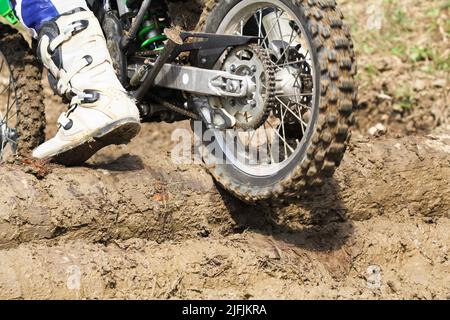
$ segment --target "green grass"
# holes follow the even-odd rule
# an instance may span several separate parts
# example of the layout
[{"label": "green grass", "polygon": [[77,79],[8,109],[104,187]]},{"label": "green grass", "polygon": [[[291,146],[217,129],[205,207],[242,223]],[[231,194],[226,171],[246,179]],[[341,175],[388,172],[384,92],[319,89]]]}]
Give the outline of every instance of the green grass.
[{"label": "green grass", "polygon": [[369,65],[365,65],[364,68],[365,72],[370,76],[374,76],[378,75],[379,72],[378,71],[375,66],[371,65],[373,64],[367,64]]},{"label": "green grass", "polygon": [[401,111],[405,111],[411,109],[415,101],[413,89],[408,85],[402,85],[397,88],[395,92],[396,103],[394,104],[393,109],[396,110]]},{"label": "green grass", "polygon": [[[384,54],[388,52],[400,58],[404,63],[408,63],[412,69],[417,69],[432,73],[440,70],[450,72],[450,57],[444,52],[449,51],[433,47],[435,43],[436,39],[442,39],[441,30],[450,35],[450,19],[446,19],[445,13],[450,7],[450,0],[429,2],[432,7],[423,12],[418,11],[414,11],[415,16],[408,12],[408,8],[404,8],[394,0],[384,0],[382,10],[383,10],[384,20],[382,30],[370,30],[360,29],[353,24],[356,37],[356,44],[357,50],[367,55],[376,54]],[[429,40],[425,45],[418,45],[415,41],[414,33],[421,35],[425,32]],[[369,66],[365,68],[366,72],[371,76],[375,74],[376,70]]]}]

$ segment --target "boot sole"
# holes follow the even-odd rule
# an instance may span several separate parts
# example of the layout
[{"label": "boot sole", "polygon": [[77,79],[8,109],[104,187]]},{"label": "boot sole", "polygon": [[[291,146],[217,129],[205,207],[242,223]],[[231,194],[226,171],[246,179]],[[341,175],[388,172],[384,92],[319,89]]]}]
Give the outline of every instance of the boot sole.
[{"label": "boot sole", "polygon": [[130,143],[130,140],[138,134],[140,130],[140,123],[133,119],[129,119],[127,118],[114,122],[107,126],[94,132],[88,140],[79,144],[67,146],[66,148],[59,153],[50,157],[54,162],[68,166],[74,166],[81,165],[85,162],[101,149],[110,145],[118,145]]}]

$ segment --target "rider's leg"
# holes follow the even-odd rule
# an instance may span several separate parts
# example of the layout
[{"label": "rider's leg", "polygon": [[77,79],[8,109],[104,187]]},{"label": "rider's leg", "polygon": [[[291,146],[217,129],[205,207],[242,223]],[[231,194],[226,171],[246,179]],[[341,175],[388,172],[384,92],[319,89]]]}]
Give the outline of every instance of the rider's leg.
[{"label": "rider's leg", "polygon": [[39,158],[49,158],[54,157],[61,162],[71,164],[84,161],[105,145],[126,143],[139,132],[139,113],[134,102],[126,93],[116,76],[101,28],[96,18],[88,8],[85,1],[47,0],[16,0],[15,11],[21,21],[34,35],[38,40],[38,56],[49,70],[51,82],[58,93],[71,99],[70,109],[58,118],[59,129],[57,135],[34,150],[33,156]]},{"label": "rider's leg", "polygon": [[14,8],[15,13],[24,26],[28,29],[33,37],[37,38],[39,30],[44,22],[55,19],[60,15],[64,13],[78,8],[82,8],[88,11],[88,8],[85,0],[70,0],[72,1],[61,0],[10,0]]}]

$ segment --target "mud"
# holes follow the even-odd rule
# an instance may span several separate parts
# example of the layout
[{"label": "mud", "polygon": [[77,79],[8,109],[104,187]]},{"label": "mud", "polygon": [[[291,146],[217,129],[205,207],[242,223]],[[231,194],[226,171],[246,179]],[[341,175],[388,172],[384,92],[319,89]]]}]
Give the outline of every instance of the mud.
[{"label": "mud", "polygon": [[[338,224],[305,235],[305,231],[299,230],[290,234],[290,240],[280,240],[253,230],[225,237],[211,237],[207,239],[192,239],[160,243],[138,239],[123,241],[114,241],[107,245],[93,243],[85,240],[63,241],[56,243],[38,242],[23,244],[16,248],[0,251],[0,297],[5,298],[38,298],[42,299],[61,298],[91,299],[96,298],[223,298],[227,299],[280,298],[290,299],[317,298],[392,298],[449,299],[448,250],[448,219],[443,219],[434,225],[414,220],[393,222],[383,216],[366,222],[355,222],[353,234],[342,244],[338,240],[349,231],[345,224]],[[325,249],[322,243],[336,243],[333,249]]]},{"label": "mud", "polygon": [[160,298],[237,298],[241,299],[264,298],[384,298],[449,299],[450,279],[448,256],[450,199],[450,156],[448,131],[424,137],[411,137],[400,139],[373,139],[356,136],[335,177],[322,188],[301,199],[282,208],[252,207],[235,200],[216,187],[208,174],[199,166],[179,166],[172,163],[169,151],[174,145],[169,136],[175,125],[163,124],[145,124],[138,138],[127,147],[112,147],[101,152],[85,167],[67,168],[50,165],[44,178],[37,178],[21,166],[9,165],[0,168],[1,183],[10,187],[0,197],[0,265],[1,298]]},{"label": "mud", "polygon": [[[2,191],[0,195],[0,298],[11,299],[148,299],[184,299],[188,298],[251,299],[450,299],[449,247],[450,243],[450,128],[448,124],[448,87],[435,87],[432,83],[446,76],[438,72],[427,86],[437,98],[429,101],[428,92],[420,106],[409,110],[399,118],[392,101],[381,107],[377,96],[382,88],[399,80],[394,75],[412,79],[404,68],[382,71],[373,81],[363,67],[361,72],[363,85],[362,102],[367,109],[358,111],[358,123],[350,147],[334,177],[322,187],[295,201],[279,206],[250,206],[236,200],[217,187],[203,167],[196,165],[176,165],[171,160],[170,151],[175,145],[170,136],[176,127],[190,128],[188,122],[173,124],[144,124],[141,133],[127,146],[113,147],[103,150],[83,167],[69,168],[30,162],[1,165],[0,172]],[[47,138],[56,132],[55,122],[60,112],[66,108],[46,87]],[[343,0],[343,11],[358,17],[365,10],[357,3]],[[387,128],[387,136],[373,137],[366,132],[380,120]],[[431,125],[421,128],[416,119],[423,119],[423,112],[433,112]],[[359,52],[360,63],[382,59],[380,55],[370,56]],[[192,21],[179,22],[189,25]]]}]

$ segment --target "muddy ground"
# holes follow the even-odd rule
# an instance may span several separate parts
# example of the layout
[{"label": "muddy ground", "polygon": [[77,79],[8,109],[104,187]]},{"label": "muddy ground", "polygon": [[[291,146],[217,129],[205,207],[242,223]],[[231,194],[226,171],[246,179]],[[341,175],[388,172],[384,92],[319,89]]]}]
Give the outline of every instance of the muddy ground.
[{"label": "muddy ground", "polygon": [[[10,187],[0,196],[0,297],[11,299],[63,298],[92,299],[138,298],[179,299],[189,298],[286,299],[408,299],[450,299],[450,133],[448,109],[449,51],[448,1],[421,2],[410,0],[373,1],[341,1],[343,11],[352,27],[358,56],[361,100],[351,146],[335,176],[322,188],[282,209],[244,205],[218,188],[202,167],[177,165],[170,160],[171,133],[179,124],[144,124],[140,135],[128,146],[111,147],[100,152],[84,167],[72,168],[52,167],[39,178],[39,169],[8,164],[0,167],[0,182]],[[47,137],[55,132],[54,122],[64,106],[47,91]],[[381,4],[381,29],[376,19],[368,24],[368,17],[379,14],[370,4]],[[180,125],[188,129],[189,123],[185,122]]]}]

